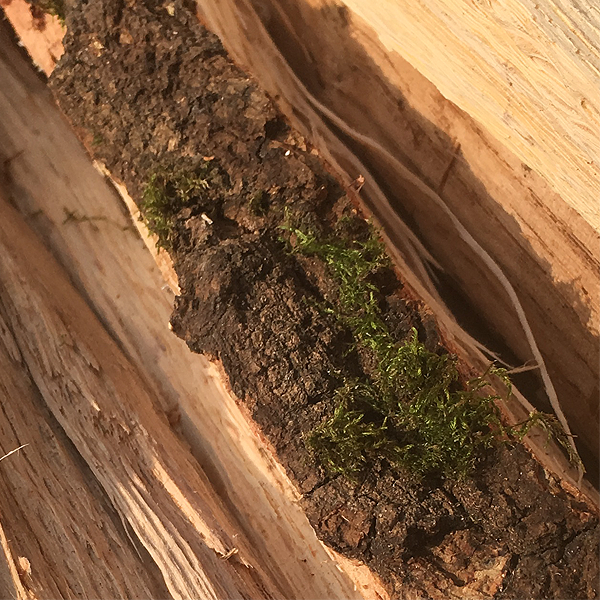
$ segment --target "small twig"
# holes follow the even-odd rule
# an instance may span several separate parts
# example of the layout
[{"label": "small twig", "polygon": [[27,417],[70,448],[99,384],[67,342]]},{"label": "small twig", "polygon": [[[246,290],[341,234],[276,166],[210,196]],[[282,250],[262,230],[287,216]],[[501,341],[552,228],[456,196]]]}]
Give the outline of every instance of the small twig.
[{"label": "small twig", "polygon": [[14,449],[6,454],[4,456],[0,457],[0,461],[1,461],[13,454],[17,452],[25,447],[29,445],[30,444],[24,444],[18,447],[19,448]]},{"label": "small twig", "polygon": [[[84,215],[80,215],[76,212],[65,207],[63,208],[65,216],[62,223],[63,225],[71,222],[78,223],[91,222],[89,223],[98,222],[105,222],[113,225],[124,231],[136,231],[135,225],[130,224],[124,226],[114,220],[102,215],[94,215],[88,216]],[[41,210],[36,213],[37,214],[41,213]]]},{"label": "small twig", "polygon": [[529,360],[528,362],[518,367],[511,368],[506,371],[506,374],[509,375],[526,372],[538,369],[540,368],[538,364],[534,362],[533,364],[528,364]]},{"label": "small twig", "polygon": [[363,175],[359,175],[348,187],[348,190],[352,190],[353,191],[357,194],[360,192],[365,183],[365,178]]},{"label": "small twig", "polygon": [[225,554],[223,554],[219,553],[221,559],[225,561],[229,560],[233,555],[238,554],[239,550],[237,547],[234,547]]}]

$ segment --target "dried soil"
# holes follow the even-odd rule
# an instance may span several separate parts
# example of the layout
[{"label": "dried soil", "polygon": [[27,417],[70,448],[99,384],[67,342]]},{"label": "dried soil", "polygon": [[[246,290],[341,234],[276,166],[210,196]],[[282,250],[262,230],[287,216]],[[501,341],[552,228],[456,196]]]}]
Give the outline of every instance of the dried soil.
[{"label": "dried soil", "polygon": [[[481,458],[473,477],[462,481],[434,478],[419,480],[391,469],[384,461],[374,465],[357,481],[328,477],[305,448],[302,437],[334,409],[332,393],[344,378],[360,376],[367,366],[351,348],[351,334],[319,307],[336,289],[320,262],[287,253],[279,228],[286,210],[303,223],[325,233],[337,216],[355,211],[350,199],[303,140],[290,130],[266,94],[229,60],[219,40],[199,24],[189,2],[98,0],[76,3],[67,16],[66,51],[50,81],[61,107],[91,151],[140,203],[145,183],[156,168],[188,168],[207,163],[211,170],[211,188],[176,213],[172,254],[181,289],[172,318],[173,329],[194,350],[221,362],[237,397],[245,404],[303,495],[303,508],[321,539],[339,552],[360,559],[383,577],[393,598],[493,597],[498,598],[596,598],[598,594],[598,516],[564,492],[520,445],[500,445]],[[389,272],[380,302],[398,340],[414,326],[429,348],[443,351],[431,320],[402,293],[402,284]],[[360,225],[355,235],[365,235]]]}]

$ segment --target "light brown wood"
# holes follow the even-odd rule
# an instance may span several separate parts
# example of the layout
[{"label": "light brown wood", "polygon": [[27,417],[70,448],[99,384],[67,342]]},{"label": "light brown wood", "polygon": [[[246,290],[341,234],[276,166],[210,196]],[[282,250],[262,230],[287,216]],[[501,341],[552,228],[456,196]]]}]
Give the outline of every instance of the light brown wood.
[{"label": "light brown wood", "polygon": [[355,0],[344,0],[345,4],[378,33],[380,39],[389,50],[397,52],[436,86],[443,95],[475,119],[517,156],[549,182],[554,190],[596,230],[600,232],[600,135],[600,14],[594,1],[574,2],[570,0],[503,0],[499,2],[484,0],[417,0],[412,2]]},{"label": "light brown wood", "polygon": [[144,549],[138,542],[139,550],[131,544],[118,516],[45,404],[29,373],[24,359],[5,319],[4,306],[0,301],[0,405],[0,436],[3,455],[24,443],[28,446],[0,461],[0,518],[10,551],[15,556],[17,581],[31,595],[38,598],[63,598],[74,597],[151,598],[164,597],[165,590],[156,567],[149,559],[143,560],[138,553]]},{"label": "light brown wood", "polygon": [[[161,571],[170,594],[175,598],[275,597],[283,594],[263,571],[248,543],[230,518],[194,459],[172,431],[166,418],[158,414],[145,383],[111,338],[82,298],[74,290],[64,273],[6,201],[0,199],[0,279],[3,288],[2,309],[4,321],[13,334],[29,371],[46,404],[93,473],[117,512],[128,524]],[[222,559],[234,548],[239,549],[235,557],[227,562]]]},{"label": "light brown wood", "polygon": [[3,529],[0,525],[0,586],[0,592],[3,598],[10,598],[16,600],[22,600],[33,599],[34,595],[30,592],[29,594],[21,582],[19,573],[7,539]]},{"label": "light brown wood", "polygon": [[23,0],[0,0],[0,5],[13,26],[19,33],[19,39],[30,55],[34,63],[42,71],[49,76],[63,52],[62,40],[64,33],[64,29],[58,17],[47,15],[41,20],[36,21],[32,14],[30,5]]}]

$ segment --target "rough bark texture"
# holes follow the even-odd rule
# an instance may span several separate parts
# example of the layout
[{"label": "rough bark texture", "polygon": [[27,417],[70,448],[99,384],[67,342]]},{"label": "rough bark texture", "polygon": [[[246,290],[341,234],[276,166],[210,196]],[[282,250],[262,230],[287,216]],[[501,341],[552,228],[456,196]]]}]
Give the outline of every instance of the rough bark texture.
[{"label": "rough bark texture", "polygon": [[[598,486],[600,346],[600,237],[533,168],[508,150],[512,140],[481,128],[491,121],[463,112],[438,91],[436,78],[429,80],[413,67],[421,57],[431,61],[430,33],[451,52],[468,40],[488,57],[499,51],[507,61],[510,51],[502,41],[507,32],[504,17],[501,31],[473,37],[462,35],[450,46],[436,35],[452,34],[442,24],[433,25],[424,4],[391,1],[385,6],[357,0],[197,0],[204,21],[222,40],[231,58],[256,78],[295,128],[310,139],[318,140],[319,151],[348,185],[360,173],[366,178],[360,201],[374,216],[390,242],[390,250],[408,282],[435,312],[437,321],[466,361],[483,369],[486,362],[465,330],[512,365],[541,361],[524,332],[529,325],[588,472],[589,481]],[[434,60],[435,68],[464,93],[483,99],[499,98],[522,111],[519,86],[515,84],[506,98],[500,85],[489,95],[480,87],[473,88],[442,61]],[[537,370],[513,376],[518,389],[540,410],[549,410],[548,393],[553,394]],[[498,24],[496,3],[462,15],[457,26]],[[545,70],[538,71],[523,46],[522,75],[533,70],[547,82],[554,80]],[[419,241],[445,273],[430,279],[421,261],[428,263]],[[569,68],[561,69],[563,83],[579,95],[583,88]],[[469,51],[460,62],[470,75],[481,76]],[[564,463],[549,467],[573,483],[578,477]],[[517,421],[527,418],[516,400],[506,405]],[[546,448],[540,437],[537,454],[556,459],[558,453]],[[385,32],[396,31],[395,52],[387,43]],[[548,13],[548,2],[536,2],[535,12]],[[549,152],[539,137],[531,150]],[[450,12],[464,4],[443,0]],[[507,3],[501,10],[508,19],[515,18]],[[544,96],[549,112],[561,108]],[[526,113],[530,125],[540,113]],[[388,20],[376,20],[390,8]],[[573,2],[566,1],[563,8],[574,10]],[[553,19],[556,29],[565,24]],[[435,0],[428,1],[435,13]],[[519,302],[525,314],[518,315]]]},{"label": "rough bark texture", "polygon": [[[0,343],[0,456],[24,444],[29,445],[0,461],[0,598],[15,598],[159,598],[264,598],[267,594],[239,586],[226,592],[179,584],[194,577],[196,559],[215,583],[242,557],[241,538],[247,536],[253,553],[251,574],[264,573],[262,589],[276,589],[276,598],[385,598],[367,568],[348,569],[349,562],[332,558],[321,543],[297,502],[297,493],[223,383],[218,367],[190,349],[167,328],[174,300],[114,187],[98,172],[4,20],[0,20]],[[180,552],[182,539],[216,541],[205,525],[213,519],[196,504],[198,499],[221,505],[228,517],[217,517],[218,529],[225,528],[239,552],[225,559]],[[176,456],[183,459],[169,476],[160,465],[171,464]],[[109,338],[118,346],[98,348],[98,341]],[[208,476],[208,486],[198,485],[198,473]],[[148,502],[131,506],[141,492]],[[130,430],[129,441],[114,438]],[[121,507],[116,517],[110,497]],[[233,549],[227,541],[220,555]],[[52,256],[39,251],[42,243]],[[105,484],[114,494],[103,493]]]},{"label": "rough bark texture", "polygon": [[[597,598],[597,516],[562,491],[521,446],[499,446],[482,459],[473,478],[463,481],[430,479],[422,481],[397,473],[384,463],[375,465],[359,482],[327,477],[304,447],[302,436],[333,411],[332,391],[343,378],[361,375],[365,367],[357,353],[349,352],[349,333],[317,307],[334,289],[326,273],[317,261],[289,255],[279,237],[285,207],[310,226],[324,231],[336,214],[353,210],[344,193],[299,137],[290,132],[265,94],[228,59],[218,39],[201,27],[183,0],[164,5],[150,1],[100,1],[76,5],[67,18],[66,52],[51,80],[61,106],[89,147],[139,202],[145,183],[156,168],[193,168],[203,161],[211,166],[211,187],[195,202],[176,213],[172,254],[181,289],[172,320],[174,330],[194,349],[222,362],[233,391],[246,405],[302,493],[305,510],[322,540],[343,554],[361,559],[382,576],[394,597]],[[414,325],[432,349],[439,345],[433,326],[401,292],[401,285],[388,272],[381,302],[399,340]]]}]

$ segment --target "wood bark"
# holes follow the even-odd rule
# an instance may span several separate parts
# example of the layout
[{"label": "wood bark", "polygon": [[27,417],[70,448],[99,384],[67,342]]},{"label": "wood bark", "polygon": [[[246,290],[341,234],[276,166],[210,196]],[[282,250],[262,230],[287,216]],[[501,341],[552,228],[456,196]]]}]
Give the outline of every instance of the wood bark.
[{"label": "wood bark", "polygon": [[[3,396],[3,430],[16,432],[1,445],[5,453],[25,442],[30,445],[0,463],[6,490],[0,505],[6,540],[7,565],[13,565],[8,584],[36,597],[343,597],[358,597],[355,585],[321,545],[296,502],[297,494],[220,380],[217,368],[189,351],[167,328],[172,297],[114,190],[95,169],[44,87],[2,28],[0,48],[0,133],[3,167],[0,283],[5,346],[4,361],[12,370]],[[20,401],[19,390],[30,395],[43,439],[54,434],[44,446],[18,426],[22,414],[11,405]],[[116,557],[94,562],[81,554],[89,548],[95,556],[112,549]],[[83,541],[71,551],[73,521]],[[376,597],[375,584],[367,581],[361,595]],[[36,469],[23,484],[19,469],[26,472]],[[120,575],[128,568],[132,577],[125,583]],[[27,521],[41,521],[34,533]],[[113,571],[111,559],[124,564]],[[41,550],[35,538],[46,538]],[[43,513],[31,508],[44,504]]]},{"label": "wood bark", "polygon": [[[600,122],[600,96],[598,89],[600,66],[600,20],[593,2],[509,0],[501,3],[483,2],[444,2],[433,0],[405,3],[389,0],[374,4],[367,0],[345,0],[336,5],[320,0],[295,1],[279,3],[250,0],[234,0],[223,5],[212,5],[200,0],[198,4],[208,20],[224,29],[233,14],[254,11],[266,25],[278,23],[279,35],[290,44],[298,44],[296,59],[304,56],[317,66],[330,56],[336,34],[335,14],[346,12],[345,21],[353,29],[357,17],[373,35],[355,34],[355,39],[369,51],[374,49],[374,38],[380,40],[388,57],[393,63],[395,54],[407,61],[443,95],[487,130],[512,153],[551,184],[552,189],[597,232],[600,228],[597,200],[600,191],[598,161],[600,150],[597,133]],[[312,12],[320,14],[327,35],[324,53],[319,57],[310,43],[310,28],[319,27],[308,15]],[[246,21],[246,35],[255,35],[257,30]],[[241,40],[228,34],[224,39],[234,46]],[[251,55],[239,57],[251,63],[255,60]],[[305,27],[309,40],[300,32]]]},{"label": "wood bark", "polygon": [[[538,365],[544,384],[535,375],[523,384],[528,396],[550,411],[550,395],[565,414],[594,478],[598,462],[598,383],[600,307],[600,241],[594,219],[597,195],[593,156],[596,141],[589,135],[595,119],[578,105],[577,92],[594,104],[596,96],[593,54],[571,54],[563,23],[552,29],[561,40],[549,46],[550,32],[534,14],[553,14],[553,3],[543,2],[525,19],[528,7],[506,6],[507,31],[496,7],[448,5],[447,14],[436,4],[388,2],[377,6],[357,0],[332,6],[330,2],[228,0],[218,3],[198,1],[200,14],[209,27],[218,33],[237,62],[256,76],[299,131],[315,141],[323,155],[350,183],[360,175],[366,177],[360,196],[385,231],[400,268],[443,325],[448,336],[472,362],[483,364],[479,341],[514,365]],[[557,52],[562,58],[545,71],[528,53],[508,42],[518,38],[544,55]],[[520,62],[519,83],[510,88],[510,79],[499,81],[502,62]],[[570,179],[575,171],[586,192],[573,194],[574,187],[555,187],[556,178]],[[513,142],[526,136],[538,158],[520,152]],[[479,99],[487,102],[484,116],[468,103]],[[593,16],[581,28],[582,35],[598,26]],[[502,96],[510,106],[488,112]],[[588,164],[580,169],[574,164],[588,154]],[[440,83],[453,83],[451,95]],[[563,81],[556,82],[556,68],[561,70]],[[522,20],[518,28],[507,23]]]},{"label": "wood bark", "polygon": [[[222,597],[230,595],[304,597],[352,597],[357,591],[329,559],[295,505],[295,493],[230,397],[216,379],[214,367],[189,355],[165,329],[170,304],[151,262],[118,207],[118,200],[89,164],[33,79],[20,87],[0,66],[8,90],[0,103],[10,116],[0,127],[6,145],[5,186],[7,193],[37,232],[38,237],[7,203],[0,205],[4,219],[0,231],[3,340],[7,349],[0,357],[15,362],[15,381],[23,375],[25,363],[29,372],[20,389],[31,389],[31,406],[40,410],[42,439],[55,435],[70,448],[75,460],[89,464],[45,500],[49,505],[79,477],[91,491],[86,506],[95,501],[100,519],[113,523],[115,543],[132,570],[138,569],[140,582],[128,581],[127,586],[139,585],[140,597],[161,595],[161,576],[172,596]],[[29,548],[31,537],[24,536],[24,549],[0,536],[7,560],[8,583],[20,597],[54,595],[53,583],[39,576],[40,568],[56,574],[74,569],[71,562],[51,563],[48,549],[38,554]],[[85,580],[77,590],[65,581],[59,589],[59,595],[97,595],[97,585],[112,585],[118,595],[134,595],[114,573],[103,573],[108,561],[103,561],[95,579]],[[73,162],[64,170],[52,154],[57,142]],[[9,506],[8,512],[23,499],[22,487],[13,500],[0,497],[0,506]],[[63,539],[53,531],[41,530],[50,547]],[[172,431],[181,410],[181,431],[194,452]],[[41,248],[38,236],[52,249],[62,267]],[[58,527],[68,526],[70,514],[57,514]],[[283,556],[303,557],[304,564],[287,564]],[[368,596],[382,593],[371,583],[361,593]],[[101,553],[107,540],[99,535],[94,552]],[[26,458],[29,447],[7,460]],[[29,113],[24,108],[34,95],[35,105]],[[19,421],[11,412],[7,428]],[[19,435],[5,452],[23,439]],[[364,570],[354,578],[364,582]],[[87,522],[90,537],[97,533]],[[18,154],[21,142],[27,151]]]}]

